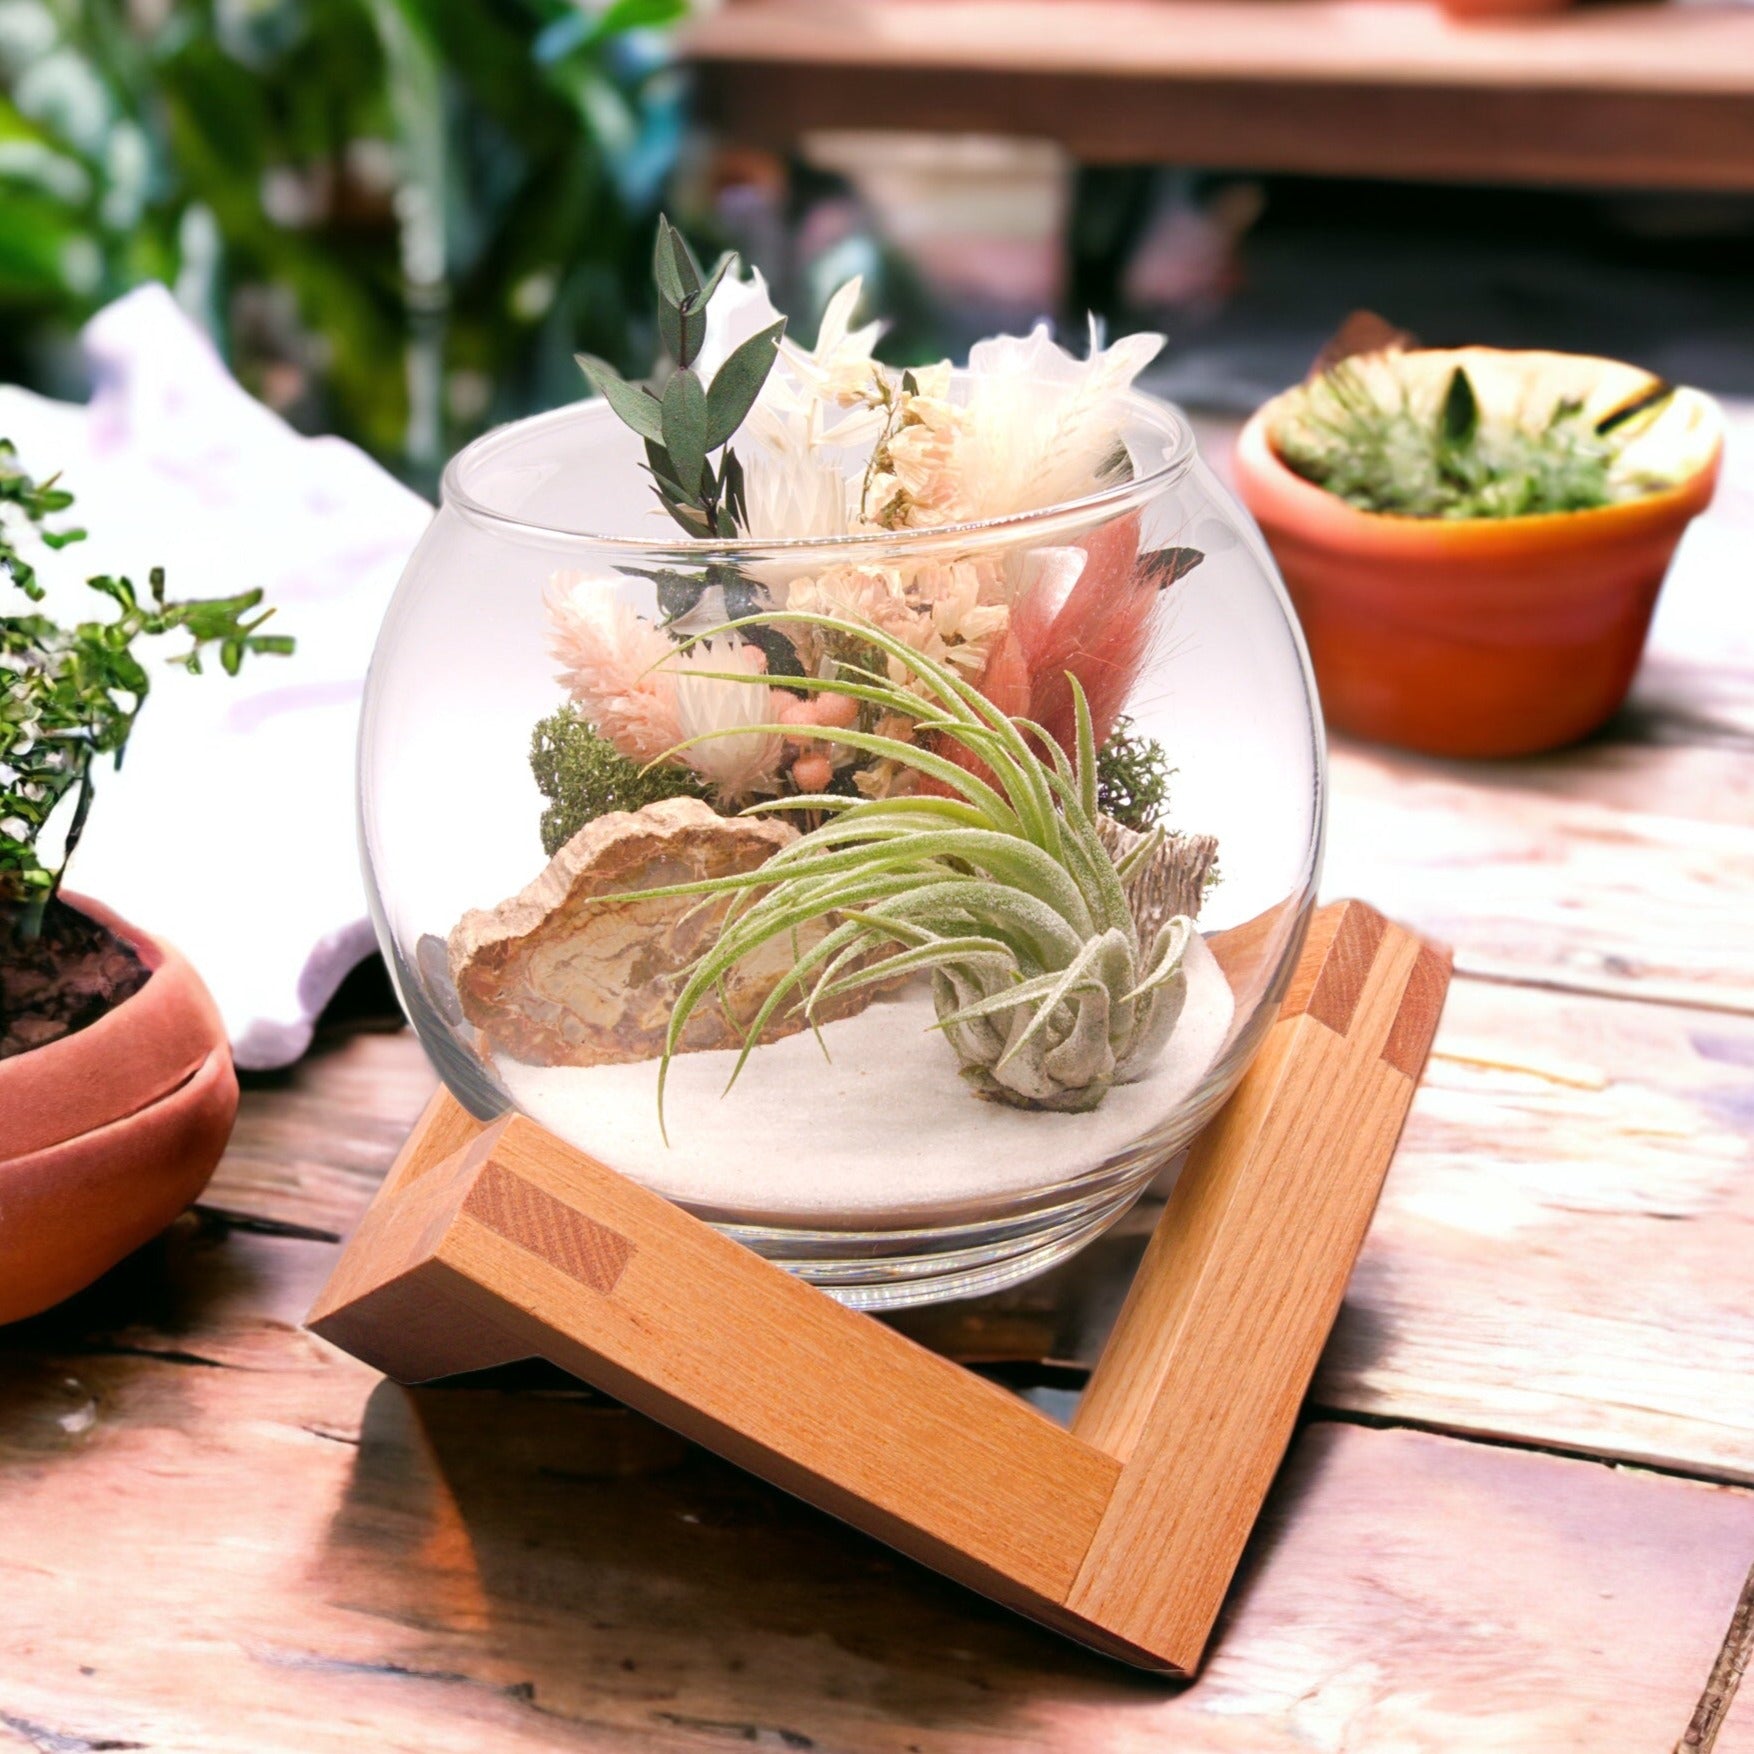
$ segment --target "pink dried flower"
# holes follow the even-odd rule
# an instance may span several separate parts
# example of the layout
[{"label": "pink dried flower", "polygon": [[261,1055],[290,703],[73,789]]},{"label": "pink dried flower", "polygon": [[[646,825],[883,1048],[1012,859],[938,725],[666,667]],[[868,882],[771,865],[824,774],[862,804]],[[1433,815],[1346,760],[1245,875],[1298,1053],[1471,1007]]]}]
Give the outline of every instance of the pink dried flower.
[{"label": "pink dried flower", "polygon": [[550,578],[544,600],[550,619],[549,652],[561,666],[558,679],[600,735],[631,759],[643,762],[658,759],[682,740],[674,676],[662,666],[675,650],[667,636],[615,597],[615,585],[574,571],[557,571]]}]

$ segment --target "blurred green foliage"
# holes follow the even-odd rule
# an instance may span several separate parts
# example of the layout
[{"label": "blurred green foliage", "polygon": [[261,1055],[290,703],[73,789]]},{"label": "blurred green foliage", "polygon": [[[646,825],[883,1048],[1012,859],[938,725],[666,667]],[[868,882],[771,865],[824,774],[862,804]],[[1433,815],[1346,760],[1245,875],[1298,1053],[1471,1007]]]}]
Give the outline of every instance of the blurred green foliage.
[{"label": "blurred green foliage", "polygon": [[77,387],[76,329],[94,310],[142,280],[163,279],[207,326],[244,383],[302,427],[350,436],[423,487],[454,445],[495,421],[578,397],[577,350],[632,367],[651,354],[649,237],[680,124],[676,76],[664,57],[664,31],[687,11],[686,0],[22,0],[0,0],[0,376],[66,394]]}]

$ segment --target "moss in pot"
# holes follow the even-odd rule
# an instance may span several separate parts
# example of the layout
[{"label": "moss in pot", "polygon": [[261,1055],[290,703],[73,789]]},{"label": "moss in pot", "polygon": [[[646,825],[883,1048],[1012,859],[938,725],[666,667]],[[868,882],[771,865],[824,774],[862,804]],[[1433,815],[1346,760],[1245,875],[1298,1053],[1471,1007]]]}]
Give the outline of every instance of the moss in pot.
[{"label": "moss in pot", "polygon": [[151,686],[135,643],[180,632],[192,643],[173,660],[197,674],[209,648],[229,674],[251,653],[290,653],[292,640],[264,632],[259,590],[213,600],[171,600],[156,568],[142,594],[128,577],[98,575],[85,582],[110,604],[107,618],[63,626],[38,608],[46,594],[26,551],[64,548],[84,532],[48,526],[73,500],[54,478],[40,483],[19,467],[12,445],[0,440],[0,572],[26,602],[0,619],[0,1099],[0,1323],[31,1315],[71,1295],[163,1228],[200,1192],[221,1155],[235,1115],[238,1090],[218,1009],[197,976],[177,952],[93,901],[63,893],[61,879],[86,823],[99,761],[120,761]]}]

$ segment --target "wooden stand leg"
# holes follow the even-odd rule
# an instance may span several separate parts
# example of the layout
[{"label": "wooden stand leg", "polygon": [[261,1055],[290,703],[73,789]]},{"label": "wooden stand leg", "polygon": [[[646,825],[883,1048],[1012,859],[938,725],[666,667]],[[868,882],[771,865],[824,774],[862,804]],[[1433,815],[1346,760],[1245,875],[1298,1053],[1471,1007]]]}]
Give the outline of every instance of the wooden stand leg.
[{"label": "wooden stand leg", "polygon": [[1287,1004],[1234,1098],[1193,1151],[1070,1433],[1002,1390],[810,1287],[519,1116],[482,1129],[442,1096],[428,1113],[310,1316],[315,1330],[404,1381],[538,1355],[956,1578],[1097,1647],[1147,1667],[1193,1673],[1333,1320],[1435,1029],[1448,977],[1448,958],[1354,902],[1318,914]]}]

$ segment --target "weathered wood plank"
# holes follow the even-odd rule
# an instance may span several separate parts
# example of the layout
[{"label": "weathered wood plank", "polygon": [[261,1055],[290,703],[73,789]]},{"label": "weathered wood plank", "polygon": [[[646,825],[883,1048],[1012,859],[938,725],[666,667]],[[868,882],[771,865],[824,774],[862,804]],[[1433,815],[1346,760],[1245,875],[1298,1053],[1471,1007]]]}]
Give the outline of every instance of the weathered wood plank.
[{"label": "weathered wood plank", "polygon": [[305,1062],[284,1072],[248,1078],[232,1143],[201,1203],[203,1207],[253,1220],[299,1226],[337,1240],[351,1229],[438,1083],[410,1031],[320,1039]]},{"label": "weathered wood plank", "polygon": [[[1316,1404],[1754,1481],[1754,1096],[1754,1023],[1732,1016],[1458,980],[1452,987],[1433,1054],[1312,1395]],[[1073,1383],[1095,1360],[1152,1216],[1145,1212],[1052,1275],[991,1300],[918,1312],[903,1322],[916,1337],[966,1359],[1057,1362]]]},{"label": "weathered wood plank", "polygon": [[[1754,1494],[1416,1434],[1324,1425],[1305,1432],[1257,1537],[1203,1682],[1180,1693],[1095,1658],[969,1595],[630,1415],[565,1400],[467,1389],[405,1392],[325,1348],[284,1370],[216,1369],[158,1359],[11,1354],[0,1363],[0,1721],[23,1748],[138,1745],[187,1751],[564,1749],[705,1749],[724,1745],[890,1751],[1174,1748],[1254,1754],[1447,1754],[1455,1748],[1648,1754],[1681,1734],[1708,1673],[1754,1543]],[[276,1238],[282,1256],[330,1253],[323,1245]],[[1719,1752],[1750,1745],[1732,1711]]]},{"label": "weathered wood plank", "polygon": [[1754,1481],[1754,1023],[1738,1017],[1461,982],[1453,987],[1436,1047],[1314,1393],[1327,1404]]},{"label": "weathered wood plank", "polygon": [[[1754,1303],[1747,1291],[1754,1241],[1754,1119],[1748,1093],[1754,1065],[1754,1023],[1736,1016],[1458,980],[1315,1394],[1335,1407],[1660,1463],[1685,1471],[1754,1481]],[[283,1164],[262,1147],[227,1159],[209,1195],[219,1207],[301,1215],[329,1232],[350,1230],[395,1149],[366,1126],[374,1072],[411,1115],[430,1078],[411,1036],[363,1038],[331,1049],[278,1090],[250,1092],[243,1110],[259,1142],[305,1086],[335,1091],[336,1138],[355,1141],[343,1162],[299,1138]],[[960,1357],[1093,1363],[1142,1244],[1136,1226],[1044,1280],[997,1299],[923,1312],[903,1326]],[[170,1344],[182,1344],[189,1320],[168,1289],[154,1319]],[[306,1304],[276,1314],[295,1322],[318,1287],[309,1282]],[[182,1272],[201,1254],[189,1243]],[[255,1345],[246,1331],[226,1343]]]},{"label": "weathered wood plank", "polygon": [[[1458,973],[1754,1012],[1754,933],[1749,902],[1754,895],[1754,822],[1714,820],[1669,813],[1660,758],[1650,760],[1648,801],[1642,811],[1592,801],[1554,759],[1540,788],[1520,786],[1512,769],[1488,784],[1445,765],[1335,744],[1325,893],[1362,896],[1381,910],[1454,945]],[[1736,769],[1724,801],[1754,794],[1754,757],[1712,753],[1713,770]]]}]

